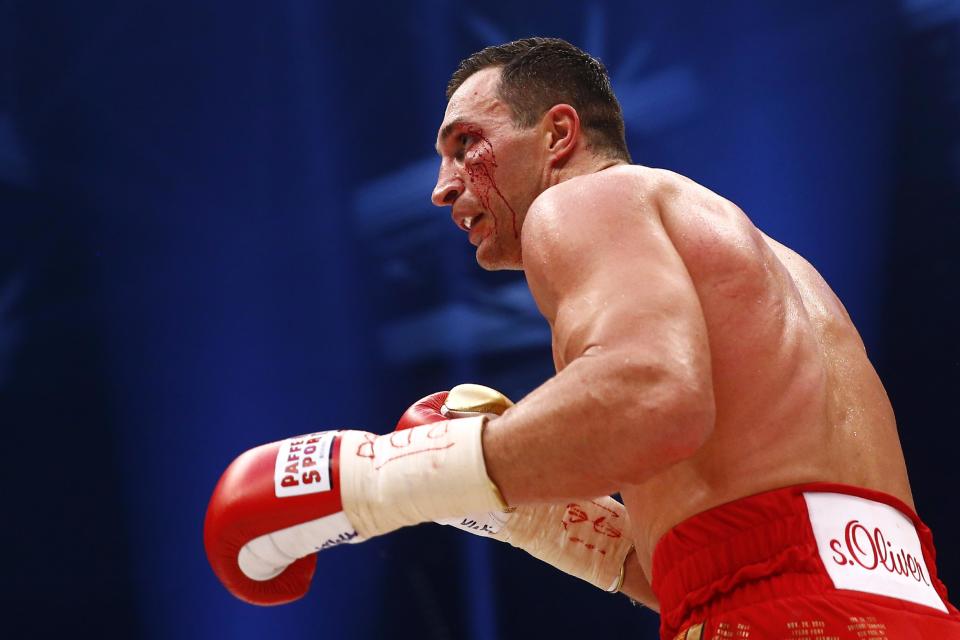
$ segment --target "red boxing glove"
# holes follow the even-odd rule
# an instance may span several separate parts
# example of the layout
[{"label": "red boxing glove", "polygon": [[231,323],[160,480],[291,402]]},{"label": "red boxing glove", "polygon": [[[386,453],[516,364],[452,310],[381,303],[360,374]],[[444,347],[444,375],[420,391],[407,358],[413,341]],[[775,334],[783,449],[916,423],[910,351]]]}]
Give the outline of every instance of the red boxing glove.
[{"label": "red boxing glove", "polygon": [[435,392],[417,401],[405,412],[396,425],[398,431],[444,420],[485,415],[491,417],[497,417],[514,405],[511,400],[496,390],[476,384],[460,384],[448,391]]},{"label": "red boxing glove", "polygon": [[502,496],[486,474],[482,450],[483,416],[476,416],[419,426],[384,436],[352,430],[315,433],[257,447],[239,456],[223,474],[211,498],[205,519],[204,541],[210,564],[227,589],[241,600],[260,605],[279,604],[301,598],[307,591],[314,571],[317,552],[344,543],[355,543],[407,526],[469,512],[503,508]]},{"label": "red boxing glove", "polygon": [[408,408],[396,425],[396,430],[399,431],[448,419],[442,412],[449,393],[448,391],[441,391],[429,395],[419,400]]},{"label": "red boxing glove", "polygon": [[248,576],[249,572],[263,579],[277,570],[249,550],[241,552],[250,542],[272,532],[307,523],[318,542],[315,551],[346,542],[361,542],[356,531],[344,515],[341,500],[339,470],[339,439],[336,432],[324,432],[260,446],[242,454],[225,471],[215,489],[207,510],[204,529],[204,543],[211,566],[228,590],[241,600],[258,605],[282,604],[303,597],[309,588],[317,560],[315,552],[299,558],[293,552],[286,554],[289,565],[272,578],[255,580]]}]

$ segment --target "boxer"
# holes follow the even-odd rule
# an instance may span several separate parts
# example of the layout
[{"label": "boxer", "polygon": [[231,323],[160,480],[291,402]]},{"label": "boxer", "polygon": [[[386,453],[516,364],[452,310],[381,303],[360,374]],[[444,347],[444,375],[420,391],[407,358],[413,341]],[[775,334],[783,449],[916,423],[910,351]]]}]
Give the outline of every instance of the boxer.
[{"label": "boxer", "polygon": [[[208,509],[206,543],[216,571],[234,593],[258,602],[274,598],[286,576],[299,575],[291,597],[304,592],[315,551],[428,520],[443,521],[479,514],[520,514],[545,535],[542,547],[529,541],[533,531],[517,523],[518,546],[602,588],[620,591],[660,612],[662,639],[763,638],[960,638],[960,619],[936,573],[932,536],[915,512],[892,407],[845,308],[813,267],[796,253],[762,233],[737,206],[677,173],[630,164],[620,109],[603,65],[563,40],[530,38],[482,50],[463,61],[447,87],[448,105],[436,139],[441,166],[432,201],[445,207],[476,249],[476,260],[485,269],[522,269],[539,309],[551,327],[556,375],[500,415],[442,416],[385,437],[355,431],[329,433],[272,445],[242,456],[224,475]],[[572,551],[566,506],[620,492],[631,550],[617,543],[609,553],[622,565],[622,581],[607,564],[566,560]],[[307,467],[302,453],[313,439],[326,452]],[[316,467],[324,480],[303,490]]]}]

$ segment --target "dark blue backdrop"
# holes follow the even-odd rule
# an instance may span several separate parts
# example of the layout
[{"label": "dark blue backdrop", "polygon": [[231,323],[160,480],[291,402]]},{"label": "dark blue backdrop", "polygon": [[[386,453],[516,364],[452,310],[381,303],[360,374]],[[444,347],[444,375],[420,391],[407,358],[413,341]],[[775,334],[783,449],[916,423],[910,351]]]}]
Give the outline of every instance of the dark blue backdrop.
[{"label": "dark blue backdrop", "polygon": [[740,204],[766,232],[804,253],[834,285],[860,328],[896,407],[920,514],[934,527],[947,586],[960,591],[960,522],[955,513],[959,359],[956,237],[960,231],[960,2],[953,0],[753,2],[507,3],[416,1],[396,4],[198,0],[190,2],[94,1],[0,3],[0,422],[5,428],[4,629],[29,628],[31,638],[71,633],[130,638],[487,638],[655,636],[656,617],[574,581],[512,550],[431,525],[324,554],[309,597],[285,608],[257,609],[231,599],[206,565],[200,536],[206,502],[220,472],[238,452],[260,443],[318,428],[352,426],[385,433],[411,400],[464,380],[485,382],[519,398],[550,375],[549,336],[517,274],[484,274],[448,214],[428,204],[437,164],[431,145],[444,108],[443,86],[459,59],[485,45],[531,34],[564,36],[605,60],[623,105],[635,161],[684,173]]}]

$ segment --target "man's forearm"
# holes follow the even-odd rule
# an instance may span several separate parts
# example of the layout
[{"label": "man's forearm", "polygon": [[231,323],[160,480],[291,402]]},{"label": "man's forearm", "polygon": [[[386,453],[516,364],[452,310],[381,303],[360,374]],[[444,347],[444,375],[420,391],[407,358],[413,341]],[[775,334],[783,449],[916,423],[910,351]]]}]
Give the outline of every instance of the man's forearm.
[{"label": "man's forearm", "polygon": [[712,389],[697,391],[697,386],[661,368],[623,364],[624,354],[604,353],[580,357],[500,417],[490,421],[484,430],[483,441],[487,472],[510,505],[614,494],[624,485],[639,483],[694,452],[713,424]]}]

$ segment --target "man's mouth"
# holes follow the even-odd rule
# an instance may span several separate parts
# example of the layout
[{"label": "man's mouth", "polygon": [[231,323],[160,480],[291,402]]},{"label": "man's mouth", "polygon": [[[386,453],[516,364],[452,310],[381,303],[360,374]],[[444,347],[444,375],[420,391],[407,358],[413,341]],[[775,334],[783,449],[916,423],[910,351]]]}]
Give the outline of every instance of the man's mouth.
[{"label": "man's mouth", "polygon": [[463,224],[467,231],[470,231],[474,225],[483,215],[483,213],[478,213],[478,214],[464,218]]},{"label": "man's mouth", "polygon": [[479,246],[484,234],[478,223],[483,219],[484,215],[482,212],[478,214],[464,219],[464,227],[467,229],[469,242],[475,246]]}]

